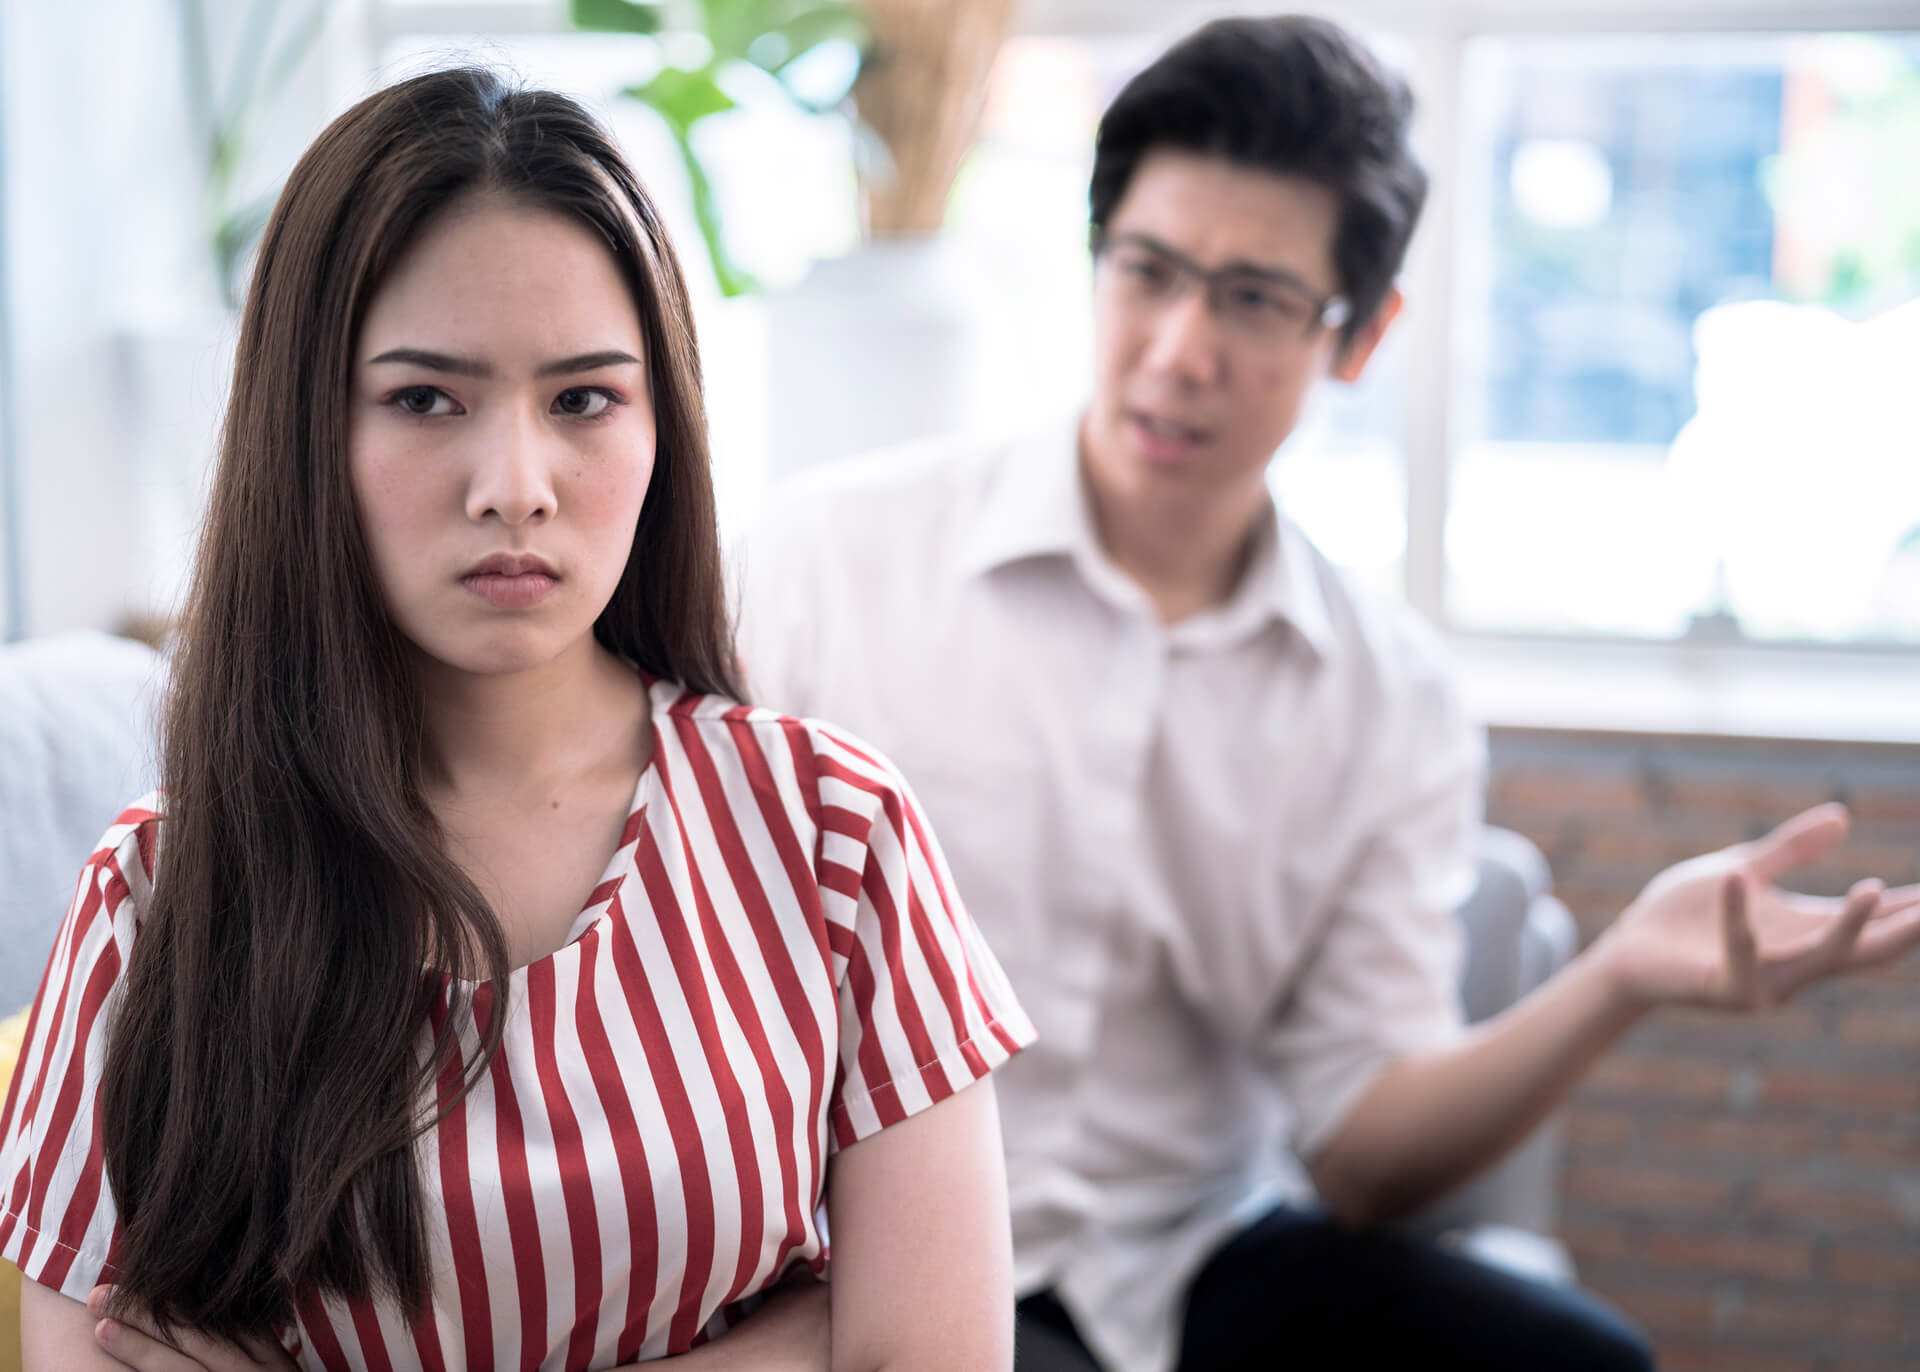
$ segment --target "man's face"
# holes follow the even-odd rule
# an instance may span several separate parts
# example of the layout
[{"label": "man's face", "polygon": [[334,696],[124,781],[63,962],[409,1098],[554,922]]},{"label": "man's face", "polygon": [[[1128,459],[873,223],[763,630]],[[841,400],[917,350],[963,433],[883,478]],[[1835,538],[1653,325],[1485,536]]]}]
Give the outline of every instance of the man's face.
[{"label": "man's face", "polygon": [[[1143,157],[1108,223],[1096,268],[1094,393],[1082,436],[1089,477],[1105,499],[1205,499],[1212,494],[1242,494],[1260,481],[1269,459],[1295,426],[1311,387],[1325,374],[1356,378],[1398,303],[1394,298],[1343,352],[1339,346],[1340,282],[1331,256],[1340,212],[1336,194],[1313,182],[1251,169],[1216,157],[1158,148]],[[1206,269],[1211,281],[1198,280],[1194,268]]]}]

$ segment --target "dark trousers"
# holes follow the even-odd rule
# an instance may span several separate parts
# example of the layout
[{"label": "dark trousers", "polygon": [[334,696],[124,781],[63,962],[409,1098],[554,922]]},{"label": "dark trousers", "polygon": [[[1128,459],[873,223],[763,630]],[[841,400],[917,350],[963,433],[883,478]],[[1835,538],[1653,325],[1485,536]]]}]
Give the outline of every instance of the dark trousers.
[{"label": "dark trousers", "polygon": [[[1291,1369],[1406,1368],[1429,1372],[1646,1372],[1655,1365],[1647,1342],[1620,1315],[1590,1295],[1523,1277],[1395,1234],[1345,1228],[1316,1211],[1286,1208],[1271,1213],[1227,1244],[1204,1266],[1191,1287],[1182,1334],[1178,1372],[1280,1372]],[[1016,1320],[1016,1372],[1101,1372],[1064,1308],[1049,1290],[1020,1301]]]}]

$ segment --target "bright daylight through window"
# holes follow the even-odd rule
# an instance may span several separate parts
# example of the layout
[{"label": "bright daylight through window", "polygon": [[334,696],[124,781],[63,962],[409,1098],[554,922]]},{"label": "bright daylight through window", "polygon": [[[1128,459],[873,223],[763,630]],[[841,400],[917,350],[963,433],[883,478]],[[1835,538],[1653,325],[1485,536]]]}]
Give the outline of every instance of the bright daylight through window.
[{"label": "bright daylight through window", "polygon": [[1839,642],[1920,642],[1920,437],[1912,406],[1920,343],[1920,37],[1816,36],[1483,40],[1469,46],[1457,338],[1454,475],[1447,531],[1449,618],[1481,629]]}]

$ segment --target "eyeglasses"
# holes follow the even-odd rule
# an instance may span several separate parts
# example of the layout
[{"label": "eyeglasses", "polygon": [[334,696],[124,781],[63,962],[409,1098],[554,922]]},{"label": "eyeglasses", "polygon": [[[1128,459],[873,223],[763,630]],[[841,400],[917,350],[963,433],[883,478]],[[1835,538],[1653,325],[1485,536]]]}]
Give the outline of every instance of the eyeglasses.
[{"label": "eyeglasses", "polygon": [[1319,298],[1287,277],[1238,264],[1212,270],[1142,235],[1096,236],[1093,250],[1123,300],[1138,307],[1156,309],[1181,299],[1196,283],[1205,287],[1210,312],[1224,327],[1251,342],[1279,344],[1308,342],[1323,329],[1339,329],[1350,319],[1350,304],[1342,294]]}]

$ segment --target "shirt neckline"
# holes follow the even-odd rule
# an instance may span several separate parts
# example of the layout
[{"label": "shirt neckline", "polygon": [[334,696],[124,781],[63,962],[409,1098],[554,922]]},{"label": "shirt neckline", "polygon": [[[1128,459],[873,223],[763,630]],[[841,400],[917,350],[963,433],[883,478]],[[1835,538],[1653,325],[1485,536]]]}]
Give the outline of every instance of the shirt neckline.
[{"label": "shirt neckline", "polygon": [[[1099,545],[1082,481],[1079,443],[1084,407],[1004,441],[987,499],[968,538],[961,543],[959,569],[964,576],[980,575],[1029,558],[1057,557],[1070,565],[1083,583],[1122,612],[1154,617],[1146,595],[1111,562]],[[1303,534],[1282,512],[1269,489],[1250,563],[1227,600],[1168,629],[1169,641],[1187,649],[1201,649],[1240,639],[1271,620],[1287,625],[1323,660],[1332,655],[1332,631],[1312,553]]]},{"label": "shirt neckline", "polygon": [[[509,969],[506,980],[510,983],[522,982],[531,970],[574,953],[588,938],[606,924],[631,866],[630,852],[637,841],[638,832],[659,785],[661,748],[665,739],[661,719],[669,700],[663,704],[662,695],[680,696],[679,688],[635,667],[648,691],[651,744],[648,760],[637,779],[622,828],[622,837],[604,865],[581,910],[576,915],[563,942],[545,955]],[[472,981],[457,979],[470,986],[492,985],[490,980]]]}]

